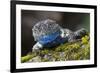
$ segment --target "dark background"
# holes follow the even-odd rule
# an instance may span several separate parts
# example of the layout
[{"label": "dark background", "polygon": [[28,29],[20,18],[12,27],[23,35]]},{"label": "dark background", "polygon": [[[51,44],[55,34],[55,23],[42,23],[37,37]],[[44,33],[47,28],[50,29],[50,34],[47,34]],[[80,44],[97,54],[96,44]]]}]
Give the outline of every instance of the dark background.
[{"label": "dark background", "polygon": [[35,42],[33,37],[32,34],[32,28],[34,25],[35,24],[39,21],[47,19],[51,19],[57,21],[58,24],[64,28],[67,28],[73,31],[75,31],[81,28],[86,28],[89,32],[90,28],[90,14],[88,13],[77,13],[73,12],[75,13],[69,12],[57,12],[51,11],[53,12],[49,11],[35,11],[31,10],[33,11],[29,10],[21,10],[21,55],[24,56],[28,53],[32,51],[32,49],[33,45],[37,42]]}]

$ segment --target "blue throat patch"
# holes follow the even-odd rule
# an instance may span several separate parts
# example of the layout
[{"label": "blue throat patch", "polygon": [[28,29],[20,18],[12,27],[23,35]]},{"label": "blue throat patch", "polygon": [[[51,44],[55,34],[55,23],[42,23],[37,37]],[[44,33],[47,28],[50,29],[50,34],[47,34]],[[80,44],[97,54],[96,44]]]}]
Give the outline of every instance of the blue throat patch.
[{"label": "blue throat patch", "polygon": [[44,44],[52,42],[54,40],[59,36],[60,36],[60,33],[62,32],[56,32],[43,36],[41,36],[38,41],[39,43]]},{"label": "blue throat patch", "polygon": [[60,32],[56,32],[43,36],[41,36],[38,41],[39,43],[45,46],[50,47],[63,43],[69,40],[67,39],[69,38],[61,38],[60,34],[62,33]]}]

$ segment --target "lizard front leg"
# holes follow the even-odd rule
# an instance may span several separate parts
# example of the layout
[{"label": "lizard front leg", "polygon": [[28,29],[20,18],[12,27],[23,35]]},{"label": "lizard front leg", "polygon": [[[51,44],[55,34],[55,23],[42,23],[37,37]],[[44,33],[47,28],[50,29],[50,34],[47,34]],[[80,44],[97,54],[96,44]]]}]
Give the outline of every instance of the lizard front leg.
[{"label": "lizard front leg", "polygon": [[32,51],[34,51],[39,50],[43,48],[43,45],[38,42],[33,46]]}]

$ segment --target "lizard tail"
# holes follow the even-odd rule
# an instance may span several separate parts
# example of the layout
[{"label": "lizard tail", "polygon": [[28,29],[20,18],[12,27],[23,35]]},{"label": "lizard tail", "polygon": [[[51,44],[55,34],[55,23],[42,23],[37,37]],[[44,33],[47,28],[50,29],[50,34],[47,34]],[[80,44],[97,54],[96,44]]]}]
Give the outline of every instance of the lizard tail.
[{"label": "lizard tail", "polygon": [[88,35],[88,31],[84,28],[82,28],[74,32],[75,38],[77,39],[81,39],[83,36]]}]

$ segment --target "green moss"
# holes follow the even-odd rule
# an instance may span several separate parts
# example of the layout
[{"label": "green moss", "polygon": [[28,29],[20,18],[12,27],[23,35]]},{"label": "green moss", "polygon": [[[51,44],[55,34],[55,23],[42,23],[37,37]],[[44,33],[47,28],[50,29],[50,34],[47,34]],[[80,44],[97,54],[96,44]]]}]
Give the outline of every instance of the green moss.
[{"label": "green moss", "polygon": [[48,49],[44,49],[43,51],[42,49],[40,53],[46,55],[44,54],[48,54],[49,50]]},{"label": "green moss", "polygon": [[86,35],[84,36],[86,37],[82,37],[82,42],[83,44],[87,44],[88,42],[89,37]]},{"label": "green moss", "polygon": [[28,55],[21,57],[21,62],[23,63],[28,61],[37,55],[35,54],[37,53],[31,53],[33,54],[29,53]]},{"label": "green moss", "polygon": [[30,55],[26,55],[28,56],[21,57],[21,62],[25,62],[29,60],[34,56]]},{"label": "green moss", "polygon": [[79,40],[77,40],[73,42],[62,44],[57,47],[53,48],[48,48],[50,49],[46,48],[45,48],[37,52],[34,51],[32,54],[26,56],[21,58],[22,59],[21,62],[25,62],[30,60],[28,59],[31,59],[37,56],[39,56],[41,60],[41,62],[56,61],[61,61],[76,60],[85,60],[90,59],[90,44],[89,37],[90,36],[86,35]]}]

